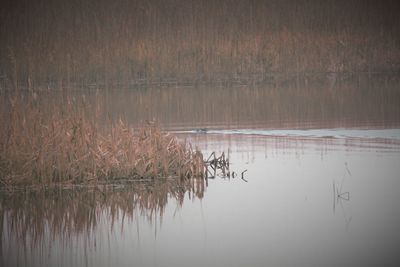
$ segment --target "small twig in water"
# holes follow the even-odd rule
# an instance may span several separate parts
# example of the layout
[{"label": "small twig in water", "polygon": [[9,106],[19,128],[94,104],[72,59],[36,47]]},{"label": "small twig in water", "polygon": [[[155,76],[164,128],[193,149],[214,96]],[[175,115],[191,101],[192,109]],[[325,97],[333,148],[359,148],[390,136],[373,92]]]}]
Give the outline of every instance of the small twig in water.
[{"label": "small twig in water", "polygon": [[341,193],[337,195],[337,197],[347,201],[351,200],[350,199],[350,193],[348,192],[343,192],[345,193]]},{"label": "small twig in water", "polygon": [[241,179],[246,182],[248,182],[244,177],[244,173],[247,172],[247,169],[245,170],[241,173]]}]

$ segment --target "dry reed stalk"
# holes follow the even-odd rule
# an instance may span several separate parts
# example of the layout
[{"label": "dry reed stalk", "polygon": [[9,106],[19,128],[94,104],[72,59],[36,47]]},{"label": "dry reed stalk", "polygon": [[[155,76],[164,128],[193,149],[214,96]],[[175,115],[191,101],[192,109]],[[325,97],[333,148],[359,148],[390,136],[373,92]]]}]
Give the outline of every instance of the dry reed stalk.
[{"label": "dry reed stalk", "polygon": [[363,1],[353,0],[340,2],[332,0],[321,1],[317,0],[281,1],[273,0],[251,1],[227,0],[183,0],[166,2],[157,0],[114,1],[102,0],[91,1],[85,0],[68,1],[58,0],[27,1],[16,0],[16,5],[0,7],[0,77],[15,87],[54,84],[61,83],[66,85],[89,84],[127,83],[132,80],[145,82],[163,79],[181,79],[191,81],[229,79],[233,77],[251,78],[253,74],[264,75],[273,75],[277,72],[327,72],[335,65],[343,66],[342,71],[398,71],[400,59],[398,5],[395,1]]},{"label": "dry reed stalk", "polygon": [[84,98],[79,106],[73,99],[68,98],[63,107],[57,104],[41,107],[40,100],[36,93],[35,99],[31,94],[26,95],[14,95],[6,99],[2,95],[3,111],[0,129],[0,177],[2,187],[6,187],[24,185],[48,186],[56,184],[88,184],[106,181],[114,181],[120,179],[164,179],[168,177],[177,177],[182,180],[194,177],[202,177],[204,168],[201,152],[193,150],[190,146],[180,143],[174,136],[162,132],[156,125],[148,124],[139,129],[132,129],[121,119],[116,122],[101,123],[97,115],[91,116]]}]

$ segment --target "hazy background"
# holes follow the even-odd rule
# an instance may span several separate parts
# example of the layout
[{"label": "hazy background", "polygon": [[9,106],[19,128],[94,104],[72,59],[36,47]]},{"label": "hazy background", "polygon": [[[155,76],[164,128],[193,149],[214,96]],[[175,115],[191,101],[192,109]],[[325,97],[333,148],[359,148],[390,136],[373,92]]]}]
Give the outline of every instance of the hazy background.
[{"label": "hazy background", "polygon": [[218,1],[208,0],[139,0],[135,1],[119,0],[51,0],[14,0],[2,2],[0,12],[0,77],[2,86],[27,87],[54,84],[66,86],[94,84],[98,85],[113,84],[125,85],[158,81],[187,83],[225,81],[238,81],[245,83],[295,79],[301,80],[332,73],[338,73],[349,76],[359,73],[398,73],[400,68],[400,34],[399,1],[382,1],[360,0],[336,1],[300,0],[296,1],[278,0],[222,0]]},{"label": "hazy background", "polygon": [[[0,7],[0,266],[236,266],[399,266],[400,183],[400,1],[342,0],[267,0],[263,1],[213,0],[2,0]],[[8,192],[5,181],[1,172],[12,166],[21,177],[41,182],[55,178],[63,171],[92,181],[93,176],[85,176],[107,156],[115,170],[120,170],[118,159],[128,155],[119,148],[133,140],[127,130],[154,120],[169,134],[202,151],[205,160],[212,152],[229,157],[230,176],[220,170],[207,179],[187,179],[183,185],[178,180],[148,177],[134,182],[131,187],[116,183],[107,188],[78,186],[36,193],[25,188]],[[143,148],[144,154],[135,149],[148,167],[151,154],[162,156],[161,150]],[[102,150],[103,140],[113,140]]]}]

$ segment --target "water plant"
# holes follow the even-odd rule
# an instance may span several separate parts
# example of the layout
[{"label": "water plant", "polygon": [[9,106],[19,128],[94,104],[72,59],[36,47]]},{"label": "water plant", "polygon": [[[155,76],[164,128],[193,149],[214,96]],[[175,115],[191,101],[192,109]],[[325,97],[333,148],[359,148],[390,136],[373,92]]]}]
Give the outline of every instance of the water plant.
[{"label": "water plant", "polygon": [[43,94],[39,92],[21,93],[16,92],[9,95],[1,94],[0,139],[0,187],[10,188],[14,186],[50,186],[58,184],[92,184],[114,182],[118,180],[141,179],[187,179],[195,177],[203,177],[204,171],[203,154],[199,151],[192,148],[190,144],[178,141],[176,137],[163,131],[154,123],[150,122],[144,123],[141,127],[134,129],[127,124],[122,117],[118,120],[102,119],[100,114],[101,104],[97,103],[93,106],[86,102],[84,96],[80,98],[73,98],[66,96],[63,101],[55,101],[51,104],[44,102],[42,98]]}]

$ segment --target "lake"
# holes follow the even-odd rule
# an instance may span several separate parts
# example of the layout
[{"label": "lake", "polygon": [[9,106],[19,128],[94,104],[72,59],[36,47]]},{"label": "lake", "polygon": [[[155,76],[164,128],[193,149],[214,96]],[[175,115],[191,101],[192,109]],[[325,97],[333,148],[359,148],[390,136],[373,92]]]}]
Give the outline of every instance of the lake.
[{"label": "lake", "polygon": [[324,80],[301,87],[291,84],[279,84],[268,87],[161,87],[111,91],[100,97],[92,89],[84,92],[88,102],[103,101],[107,107],[103,118],[124,116],[133,126],[156,118],[165,131],[176,134],[180,140],[190,142],[207,156],[214,152],[218,155],[224,152],[229,159],[229,175],[218,170],[205,181],[196,181],[182,185],[170,180],[157,182],[147,181],[125,185],[117,184],[90,188],[80,187],[44,192],[21,191],[13,194],[1,193],[1,259],[4,266],[397,266],[400,262],[398,251],[400,216],[400,93],[398,78],[377,78],[372,80],[359,79],[332,83]]}]

